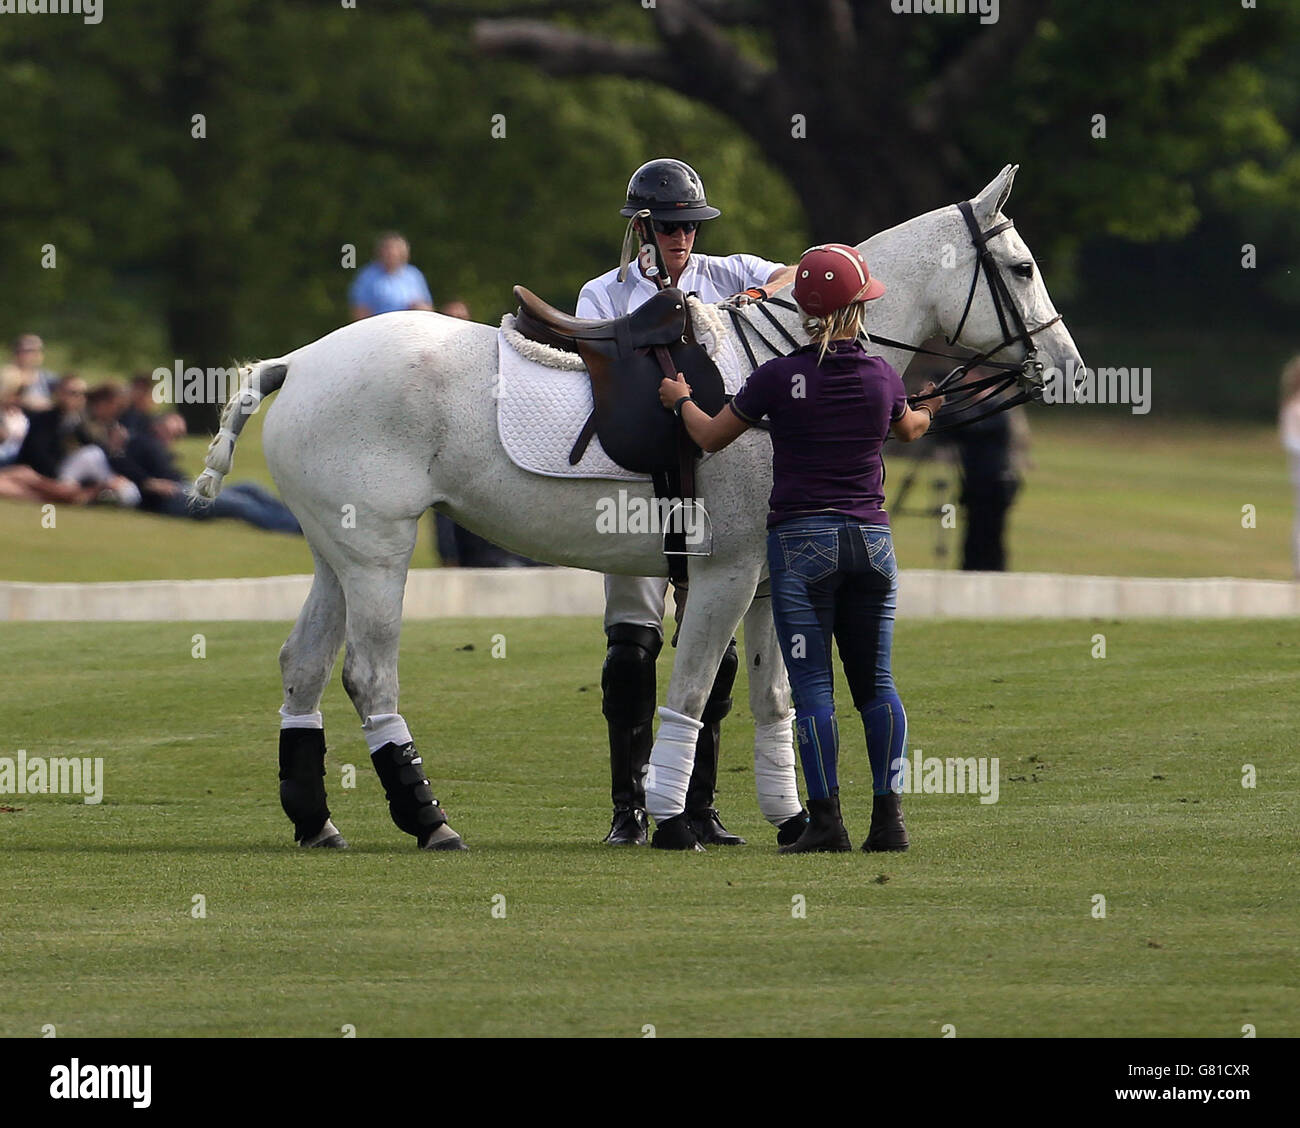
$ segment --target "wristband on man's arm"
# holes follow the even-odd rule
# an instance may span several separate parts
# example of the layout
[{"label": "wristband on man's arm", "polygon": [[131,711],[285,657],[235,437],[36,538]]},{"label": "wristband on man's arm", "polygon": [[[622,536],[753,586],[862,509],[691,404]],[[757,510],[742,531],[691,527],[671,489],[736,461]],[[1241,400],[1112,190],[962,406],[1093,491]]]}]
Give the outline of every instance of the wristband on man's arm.
[{"label": "wristband on man's arm", "polygon": [[679,398],[675,403],[673,407],[674,413],[680,418],[682,414],[683,407],[686,402],[694,402],[692,395],[688,394]]}]

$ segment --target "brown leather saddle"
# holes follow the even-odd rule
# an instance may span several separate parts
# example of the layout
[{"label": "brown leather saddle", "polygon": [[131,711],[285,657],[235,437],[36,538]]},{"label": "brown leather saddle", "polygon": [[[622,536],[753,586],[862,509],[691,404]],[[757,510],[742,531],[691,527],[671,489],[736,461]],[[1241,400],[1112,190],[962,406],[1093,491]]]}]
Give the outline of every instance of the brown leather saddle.
[{"label": "brown leather saddle", "polygon": [[[627,316],[606,320],[579,319],[554,308],[524,287],[516,286],[516,327],[526,338],[579,354],[588,369],[593,395],[593,410],[577,438],[569,456],[570,465],[580,461],[594,433],[610,458],[630,472],[651,474],[659,498],[688,499],[695,498],[694,465],[700,453],[678,418],[659,403],[660,380],[681,371],[691,386],[693,398],[703,410],[715,415],[726,403],[721,373],[694,338],[684,292],[672,287],[660,291]],[[685,534],[669,532],[664,538],[673,580],[685,579]]]},{"label": "brown leather saddle", "polygon": [[[651,473],[671,470],[679,464],[679,440],[686,432],[677,418],[660,404],[658,388],[662,378],[683,372],[691,386],[694,400],[712,415],[725,404],[721,374],[703,349],[695,342],[683,292],[674,288],[663,289],[627,316],[608,320],[579,319],[553,308],[523,286],[514,287],[519,304],[515,326],[525,337],[579,354],[587,367],[593,392],[593,411],[569,456],[571,465],[581,460],[593,432],[610,458],[630,472]],[[699,453],[692,443],[693,457]]]}]

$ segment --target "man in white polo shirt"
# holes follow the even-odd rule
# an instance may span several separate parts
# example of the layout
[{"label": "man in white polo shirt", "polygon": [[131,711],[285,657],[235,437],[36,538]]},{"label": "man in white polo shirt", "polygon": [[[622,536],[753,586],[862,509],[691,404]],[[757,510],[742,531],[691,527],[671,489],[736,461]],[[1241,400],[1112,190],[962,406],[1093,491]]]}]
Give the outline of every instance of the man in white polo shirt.
[{"label": "man in white polo shirt", "polygon": [[[655,662],[663,643],[662,626],[668,580],[661,577],[605,576],[607,653],[602,673],[602,708],[609,728],[613,820],[606,842],[618,845],[646,845],[645,772],[651,753],[656,696]],[[642,209],[650,210],[650,220],[641,222],[644,243],[652,233],[669,283],[710,303],[749,291],[754,299],[772,293],[792,281],[795,269],[748,254],[713,256],[692,253],[699,223],[718,216],[720,210],[708,204],[700,177],[688,164],[670,158],[648,161],[632,175],[621,214],[630,218]],[[654,844],[682,848],[679,839],[693,836],[704,845],[744,845],[744,840],[726,831],[713,805],[717,778],[720,723],[729,710],[738,661],[734,638],[726,651],[704,712],[682,826],[658,826]],[[620,283],[618,267],[584,284],[575,309],[577,317],[606,319],[626,315],[658,292],[658,284],[633,263]],[[796,817],[797,826],[781,827],[778,841],[794,841],[803,829],[803,819]]]}]

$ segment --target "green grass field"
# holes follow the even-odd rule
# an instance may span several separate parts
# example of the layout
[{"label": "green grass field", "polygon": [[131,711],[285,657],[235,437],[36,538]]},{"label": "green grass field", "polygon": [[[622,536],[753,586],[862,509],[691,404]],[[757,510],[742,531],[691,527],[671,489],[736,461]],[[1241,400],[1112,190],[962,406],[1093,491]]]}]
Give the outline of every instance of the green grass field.
[{"label": "green grass field", "polygon": [[[911,746],[929,756],[999,756],[1001,789],[996,805],[965,795],[909,796],[910,854],[779,857],[755,807],[748,713],[742,704],[724,729],[721,810],[750,846],[693,856],[603,848],[608,784],[598,683],[604,641],[595,619],[412,622],[404,631],[403,702],[439,795],[472,848],[462,856],[420,854],[391,824],[354,716],[335,679],[326,696],[331,808],[354,848],[344,853],[295,850],[276,790],[277,652],[286,624],[0,624],[0,646],[12,675],[0,683],[3,754],[103,756],[107,778],[102,805],[54,796],[0,796],[0,890],[0,1035],[33,1036],[52,1023],[60,1036],[309,1035],[491,1035],[703,1035],[866,1035],[936,1037],[951,1023],[959,1036],[1238,1036],[1247,1022],[1263,1037],[1300,1034],[1296,833],[1300,794],[1300,628],[1292,622],[900,623],[894,666],[911,719]],[[870,791],[861,730],[846,710],[841,773],[849,831],[865,836]],[[356,789],[340,787],[341,765],[356,765]],[[1093,634],[1105,633],[1108,657],[1091,658]],[[206,635],[206,659],[191,658],[194,633]],[[495,633],[506,635],[506,657],[491,657]],[[206,897],[206,919],[191,916],[194,896]],[[1254,765],[1257,787],[1243,788],[1243,765]],[[1106,897],[1106,918],[1093,917],[1096,894]]]},{"label": "green grass field", "polygon": [[[1217,576],[1287,579],[1292,575],[1289,541],[1294,506],[1283,455],[1272,428],[1237,424],[1220,426],[1083,414],[1068,416],[1041,409],[1033,414],[1033,467],[1011,517],[1009,546],[1012,569],[1106,575]],[[0,501],[0,579],[35,582],[199,578],[285,574],[311,571],[310,555],[300,538],[262,532],[238,522],[190,522],[102,508],[60,508],[55,529],[42,528],[39,507]],[[943,529],[935,516],[894,516],[900,562],[905,567],[955,567],[960,557],[960,529]],[[271,484],[260,450],[261,417],[257,415],[241,437],[232,480],[249,479]],[[926,464],[908,495],[908,510],[955,499],[955,489],[937,493],[932,484],[937,475],[955,481],[953,473]],[[888,503],[896,497],[911,465],[896,448],[888,455]],[[431,521],[427,516],[412,563],[416,568],[436,565]],[[185,465],[198,472],[207,440],[193,437],[185,442]],[[1242,505],[1255,505],[1257,528],[1242,529]]]}]

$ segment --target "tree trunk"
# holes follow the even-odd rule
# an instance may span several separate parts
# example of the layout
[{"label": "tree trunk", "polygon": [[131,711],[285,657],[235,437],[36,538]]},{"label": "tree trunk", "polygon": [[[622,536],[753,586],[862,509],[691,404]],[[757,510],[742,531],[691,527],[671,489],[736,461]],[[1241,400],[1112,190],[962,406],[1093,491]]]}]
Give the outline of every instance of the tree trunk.
[{"label": "tree trunk", "polygon": [[[1009,68],[1032,39],[1050,0],[1021,0],[1015,13],[950,49],[925,83],[910,82],[906,56],[915,39],[909,17],[896,16],[884,2],[870,5],[843,0],[756,0],[744,5],[721,0],[657,0],[653,17],[661,46],[619,41],[536,19],[481,19],[474,37],[481,50],[530,62],[552,75],[613,74],[664,85],[713,107],[736,122],[785,176],[801,202],[814,240],[856,242],[919,213],[956,201],[972,190],[970,169],[952,128],[958,110],[996,74]],[[726,32],[730,26],[746,26],[766,34],[772,45],[774,65],[761,65]]]}]

